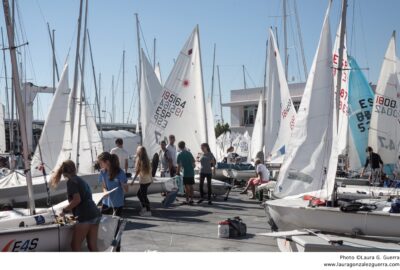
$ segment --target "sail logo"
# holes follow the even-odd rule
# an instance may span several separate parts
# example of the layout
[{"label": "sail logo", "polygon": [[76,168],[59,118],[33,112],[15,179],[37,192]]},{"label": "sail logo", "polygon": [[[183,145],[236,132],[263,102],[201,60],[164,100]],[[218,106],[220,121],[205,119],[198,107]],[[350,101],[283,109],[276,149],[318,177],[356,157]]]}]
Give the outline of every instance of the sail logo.
[{"label": "sail logo", "polygon": [[16,239],[11,240],[0,250],[3,252],[13,252],[28,251],[32,251],[36,249],[38,245],[39,239],[40,238],[32,238],[34,239],[22,240],[20,241],[16,241]]}]

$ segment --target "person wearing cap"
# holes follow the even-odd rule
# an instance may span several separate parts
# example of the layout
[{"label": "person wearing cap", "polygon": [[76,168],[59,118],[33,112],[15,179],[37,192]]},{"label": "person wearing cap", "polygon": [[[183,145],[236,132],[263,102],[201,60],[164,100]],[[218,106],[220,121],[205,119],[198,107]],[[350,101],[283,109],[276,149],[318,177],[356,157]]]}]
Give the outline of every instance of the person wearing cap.
[{"label": "person wearing cap", "polygon": [[252,192],[252,196],[251,199],[255,199],[255,190],[256,186],[258,186],[269,181],[269,172],[266,166],[262,163],[260,159],[256,159],[255,164],[257,177],[249,179],[245,188],[243,192],[239,193],[242,194],[247,194],[247,193],[250,188]]}]

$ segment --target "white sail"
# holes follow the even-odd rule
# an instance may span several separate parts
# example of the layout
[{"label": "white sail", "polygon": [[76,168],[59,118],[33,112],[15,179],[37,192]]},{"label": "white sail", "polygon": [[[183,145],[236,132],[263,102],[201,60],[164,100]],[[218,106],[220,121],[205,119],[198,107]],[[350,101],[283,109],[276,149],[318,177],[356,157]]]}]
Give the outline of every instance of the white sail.
[{"label": "white sail", "polygon": [[155,110],[160,102],[162,90],[162,86],[160,84],[154,71],[143,50],[142,51],[142,67],[140,91],[141,112],[140,116],[142,135],[142,143],[145,148],[150,156],[152,156],[160,151],[159,143],[164,139],[161,135],[157,128],[156,121],[156,117]]},{"label": "white sail", "polygon": [[325,17],[319,43],[307,81],[299,110],[296,117],[296,120],[283,165],[282,165],[275,190],[274,195],[278,197],[285,197],[300,196],[304,194],[309,194],[324,198],[328,198],[332,194],[333,186],[331,182],[335,179],[333,172],[336,172],[337,157],[331,157],[332,152],[332,148],[335,144],[333,141],[336,130],[333,123],[335,114],[334,109],[335,97],[333,88],[332,67],[332,50],[329,19],[330,4],[329,4]]},{"label": "white sail", "polygon": [[369,146],[371,146],[375,152],[379,153],[385,165],[385,171],[389,174],[393,174],[394,164],[396,163],[400,142],[400,127],[399,123],[400,119],[400,92],[399,79],[397,67],[397,62],[395,38],[395,33],[393,33],[386,52],[380,73],[376,89],[369,131]]},{"label": "white sail", "polygon": [[[350,71],[348,59],[347,54],[347,49],[346,34],[344,37],[343,59],[342,63],[341,86],[340,93],[339,91],[340,97],[338,119],[338,150],[340,154],[346,154],[348,151],[348,127],[349,123],[348,116],[348,110],[349,76]],[[337,89],[337,81],[339,62],[340,33],[341,27],[341,22],[339,25],[336,35],[333,52],[333,61],[332,59],[334,78],[334,86],[335,92]]]},{"label": "white sail", "polygon": [[264,149],[263,137],[264,135],[264,125],[263,121],[264,107],[263,97],[261,94],[260,99],[258,105],[256,117],[252,134],[251,138],[250,151],[249,157],[251,158],[250,162],[255,160],[257,156],[258,153]]},{"label": "white sail", "polygon": [[216,154],[215,156],[218,162],[223,160],[227,152],[227,150],[232,144],[231,133],[232,132],[228,131],[219,136],[216,141]]},{"label": "white sail", "polygon": [[93,161],[97,160],[97,156],[103,152],[103,145],[100,132],[98,130],[96,122],[89,105],[87,104],[86,103],[85,110],[86,127],[88,131],[88,136],[91,147],[92,157],[92,161]]},{"label": "white sail", "polygon": [[211,151],[215,156],[217,152],[217,146],[215,132],[215,128],[214,115],[213,115],[211,99],[209,98],[208,98],[206,106],[207,121],[208,139],[208,143],[210,147]]},{"label": "white sail", "polygon": [[271,162],[280,163],[283,161],[283,157],[286,152],[293,128],[295,123],[296,113],[290,94],[281,59],[275,38],[271,29],[270,30],[270,34],[268,60],[268,84],[266,102],[266,120],[264,137],[266,158]]},{"label": "white sail", "polygon": [[156,140],[157,144],[161,138],[167,137],[171,134],[175,135],[177,141],[185,141],[187,148],[195,155],[200,152],[200,144],[206,142],[207,136],[205,104],[202,78],[200,48],[198,27],[196,27],[182,49],[164,86],[163,91],[157,105],[155,106],[153,114],[149,119],[155,126]]},{"label": "white sail", "polygon": [[[41,158],[42,157],[43,162],[47,171],[50,171],[56,168],[58,164],[58,159],[64,143],[64,137],[59,135],[67,131],[69,134],[71,131],[69,127],[67,128],[68,106],[69,95],[71,90],[69,87],[68,77],[68,66],[67,63],[64,67],[60,80],[54,95],[39,141],[32,159],[31,168],[32,176],[37,176],[43,173],[37,169],[42,163]],[[38,146],[40,146],[40,151]]]},{"label": "white sail", "polygon": [[251,141],[251,137],[248,132],[247,130],[244,134],[233,134],[232,138],[234,138],[232,141],[232,145],[234,148],[234,150],[239,156],[247,158],[249,157],[250,147]]},{"label": "white sail", "polygon": [[162,85],[162,81],[161,70],[160,63],[157,63],[156,67],[154,69],[155,74],[157,77],[160,84]]},{"label": "white sail", "polygon": [[5,131],[4,114],[5,116],[4,109],[4,105],[0,103],[0,153],[5,153],[6,151],[6,140]]}]

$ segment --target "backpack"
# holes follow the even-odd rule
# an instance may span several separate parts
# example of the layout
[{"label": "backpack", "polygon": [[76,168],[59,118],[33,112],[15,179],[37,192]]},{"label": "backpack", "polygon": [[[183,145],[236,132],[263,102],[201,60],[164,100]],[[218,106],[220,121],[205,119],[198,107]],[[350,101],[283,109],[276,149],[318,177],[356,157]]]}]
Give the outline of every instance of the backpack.
[{"label": "backpack", "polygon": [[245,223],[243,223],[241,218],[239,217],[234,217],[233,219],[229,219],[227,220],[229,223],[229,238],[235,238],[239,237],[246,236],[247,232],[247,227]]}]

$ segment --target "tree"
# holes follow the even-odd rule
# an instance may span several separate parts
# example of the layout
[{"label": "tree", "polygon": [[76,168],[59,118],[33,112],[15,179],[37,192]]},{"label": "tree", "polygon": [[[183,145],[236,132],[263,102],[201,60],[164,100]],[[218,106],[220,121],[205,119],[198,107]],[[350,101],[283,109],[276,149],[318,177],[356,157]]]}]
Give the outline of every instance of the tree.
[{"label": "tree", "polygon": [[215,127],[215,134],[217,139],[221,134],[222,134],[227,132],[230,131],[230,127],[228,123],[223,124],[219,123],[217,123],[217,125]]}]

